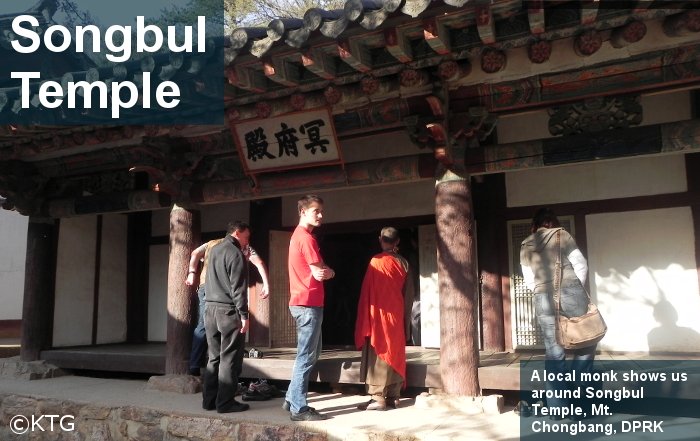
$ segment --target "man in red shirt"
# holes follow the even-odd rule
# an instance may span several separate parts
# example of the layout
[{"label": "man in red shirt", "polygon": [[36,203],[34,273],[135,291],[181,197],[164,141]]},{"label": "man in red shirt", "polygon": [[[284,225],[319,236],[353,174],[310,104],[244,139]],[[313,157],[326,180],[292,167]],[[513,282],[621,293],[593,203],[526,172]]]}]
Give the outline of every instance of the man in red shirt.
[{"label": "man in red shirt", "polygon": [[323,281],[335,277],[335,272],[324,263],[316,239],[311,234],[314,228],[321,225],[323,214],[323,200],[315,195],[307,195],[298,200],[299,223],[290,239],[288,266],[290,285],[290,295],[289,309],[296,323],[297,337],[297,353],[288,390],[283,408],[291,412],[290,417],[292,421],[311,421],[328,419],[327,415],[320,414],[313,408],[308,406],[306,396],[308,391],[309,375],[321,352],[322,346],[321,332],[322,328],[324,297],[324,288]]}]

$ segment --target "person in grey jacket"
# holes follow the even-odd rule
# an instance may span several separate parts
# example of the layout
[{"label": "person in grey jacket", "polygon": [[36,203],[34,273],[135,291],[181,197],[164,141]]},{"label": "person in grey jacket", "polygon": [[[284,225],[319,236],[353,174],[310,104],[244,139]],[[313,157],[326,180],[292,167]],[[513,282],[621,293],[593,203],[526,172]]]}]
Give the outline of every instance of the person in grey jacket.
[{"label": "person in grey jacket", "polygon": [[[557,342],[556,305],[554,299],[557,257],[561,254],[561,280],[559,280],[561,293],[560,306],[561,314],[567,317],[579,317],[586,313],[588,308],[588,295],[585,290],[588,268],[586,260],[572,236],[562,228],[556,215],[551,209],[544,207],[535,212],[531,225],[531,234],[521,243],[520,262],[525,284],[534,294],[535,314],[544,338],[546,369],[551,372],[564,372],[567,368],[565,361],[566,355],[564,348]],[[591,370],[596,350],[596,343],[590,346],[573,350],[573,362],[578,372],[586,372]],[[547,407],[566,407],[570,401],[562,397],[555,396],[547,399]],[[561,391],[571,386],[561,381],[546,381],[547,390]],[[551,414],[550,419],[561,419],[561,415]]]},{"label": "person in grey jacket", "polygon": [[247,243],[250,233],[248,224],[238,221],[229,223],[226,237],[210,250],[205,285],[206,299],[204,317],[204,323],[208,346],[208,361],[203,380],[203,408],[207,410],[215,410],[219,413],[240,412],[248,409],[250,405],[234,400],[238,382],[238,374],[241,370],[243,358],[245,334],[248,328],[247,274],[246,266],[247,262],[241,250],[241,242]]}]

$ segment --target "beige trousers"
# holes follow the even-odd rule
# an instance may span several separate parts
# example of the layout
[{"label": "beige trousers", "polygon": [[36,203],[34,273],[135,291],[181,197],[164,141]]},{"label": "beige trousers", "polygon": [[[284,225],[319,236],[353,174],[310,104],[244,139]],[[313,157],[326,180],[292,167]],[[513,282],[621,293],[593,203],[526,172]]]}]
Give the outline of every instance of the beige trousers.
[{"label": "beige trousers", "polygon": [[399,374],[378,356],[374,350],[368,343],[363,346],[361,375],[366,384],[367,394],[389,398],[399,398],[403,379]]}]

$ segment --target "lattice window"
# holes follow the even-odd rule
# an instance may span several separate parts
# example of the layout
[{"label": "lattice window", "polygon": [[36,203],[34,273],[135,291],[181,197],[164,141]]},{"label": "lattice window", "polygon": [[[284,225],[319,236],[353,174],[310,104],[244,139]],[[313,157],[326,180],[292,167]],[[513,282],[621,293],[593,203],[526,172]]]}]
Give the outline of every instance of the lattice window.
[{"label": "lattice window", "polygon": [[[533,298],[533,294],[525,285],[520,265],[520,246],[522,242],[530,233],[531,220],[518,220],[508,222],[510,262],[511,314],[513,345],[515,349],[544,348],[543,337],[536,319]],[[574,236],[572,216],[558,216],[563,228]]]}]

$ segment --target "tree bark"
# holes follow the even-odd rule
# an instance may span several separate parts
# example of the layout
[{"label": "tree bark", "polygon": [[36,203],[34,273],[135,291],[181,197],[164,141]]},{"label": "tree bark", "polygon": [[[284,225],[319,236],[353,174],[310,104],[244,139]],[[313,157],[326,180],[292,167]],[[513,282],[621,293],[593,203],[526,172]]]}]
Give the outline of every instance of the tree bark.
[{"label": "tree bark", "polygon": [[436,218],[440,307],[440,333],[441,337],[440,368],[443,388],[446,393],[461,396],[480,396],[480,391],[478,376],[479,357],[477,339],[478,286],[477,282],[475,236],[473,209],[471,191],[468,179],[447,172],[436,186]]},{"label": "tree bark", "polygon": [[39,219],[30,217],[28,224],[27,245],[25,267],[25,277],[21,332],[21,342],[20,357],[22,361],[32,361],[39,360],[41,351],[52,346],[53,332],[53,318],[55,299],[55,274],[56,262],[57,226],[54,220]]},{"label": "tree bark", "polygon": [[171,211],[170,220],[170,236],[167,301],[168,316],[167,321],[166,362],[165,374],[186,374],[188,370],[188,363],[191,345],[192,329],[192,315],[196,307],[194,288],[185,285],[191,251],[198,245],[200,234],[200,215],[198,211],[190,210],[174,205]]}]

